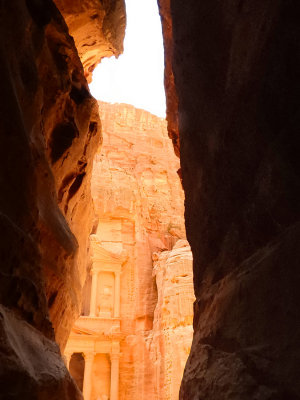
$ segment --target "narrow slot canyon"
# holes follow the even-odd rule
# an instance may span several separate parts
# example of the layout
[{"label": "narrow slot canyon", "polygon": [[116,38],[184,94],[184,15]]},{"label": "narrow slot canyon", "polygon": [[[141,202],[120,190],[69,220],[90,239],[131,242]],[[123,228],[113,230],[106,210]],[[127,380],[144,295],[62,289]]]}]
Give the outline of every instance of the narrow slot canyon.
[{"label": "narrow slot canyon", "polygon": [[0,179],[1,185],[0,208],[1,237],[0,248],[0,400],[78,400],[163,400],[300,400],[300,315],[299,194],[300,6],[296,0],[228,1],[207,0],[183,2],[176,0],[158,0],[163,35],[165,62],[166,120],[134,106],[97,101],[90,93],[93,72],[99,63],[108,57],[122,57],[126,22],[126,8],[123,0],[12,0],[0,2],[0,64],[2,81],[0,127],[1,136]]}]

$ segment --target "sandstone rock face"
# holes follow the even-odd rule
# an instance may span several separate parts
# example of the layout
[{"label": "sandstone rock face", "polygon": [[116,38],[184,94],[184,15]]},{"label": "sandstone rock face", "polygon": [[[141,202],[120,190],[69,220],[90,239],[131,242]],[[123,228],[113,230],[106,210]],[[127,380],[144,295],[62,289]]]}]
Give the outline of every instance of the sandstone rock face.
[{"label": "sandstone rock face", "polygon": [[158,299],[154,314],[153,328],[152,333],[152,341],[150,347],[152,361],[156,367],[155,373],[157,377],[157,398],[165,400],[174,400],[178,399],[180,385],[185,364],[190,351],[193,328],[192,323],[193,315],[194,289],[193,291],[192,256],[190,246],[186,240],[178,240],[172,250],[153,255],[154,263],[154,272],[158,293]]},{"label": "sandstone rock face", "polygon": [[[120,400],[139,399],[143,396],[148,399],[176,399],[176,393],[169,397],[164,397],[164,391],[176,391],[176,382],[172,388],[172,382],[167,380],[166,366],[172,353],[165,358],[165,354],[178,344],[191,340],[191,311],[186,323],[188,327],[186,332],[180,332],[181,337],[176,337],[176,333],[171,334],[167,327],[167,321],[162,321],[160,313],[163,302],[168,300],[169,292],[176,283],[169,280],[170,287],[164,286],[161,277],[165,266],[156,266],[160,273],[154,274],[152,253],[167,250],[163,253],[167,264],[169,252],[178,239],[185,237],[183,210],[183,191],[177,173],[179,162],[174,153],[171,142],[167,134],[166,121],[151,114],[128,105],[111,105],[100,102],[99,106],[103,129],[103,147],[95,158],[92,182],[92,189],[96,213],[99,219],[97,234],[105,248],[113,252],[123,252],[128,261],[122,266],[121,283],[121,329],[124,339],[121,343],[120,374]],[[173,372],[179,383],[182,373],[180,361],[185,363],[186,355],[183,348],[181,354],[177,351],[174,355],[174,363],[177,362],[177,368],[173,366],[168,369],[169,374]],[[180,319],[173,308],[175,322],[173,326],[180,325]],[[178,270],[186,257],[179,257]],[[191,263],[188,278],[191,282]]]},{"label": "sandstone rock face", "polygon": [[[192,257],[190,248],[185,239],[183,208],[183,192],[177,172],[179,161],[175,155],[167,131],[166,121],[147,112],[125,104],[113,105],[99,102],[103,134],[103,144],[95,158],[92,181],[92,189],[97,219],[92,237],[93,261],[91,267],[93,278],[85,287],[83,314],[76,323],[66,347],[66,354],[69,360],[72,353],[84,353],[86,358],[90,354],[93,358],[93,367],[90,375],[84,375],[84,379],[91,382],[90,389],[83,385],[86,400],[94,400],[102,396],[109,396],[113,400],[112,388],[119,384],[118,396],[119,400],[159,399],[177,400],[184,366],[191,345],[193,308]],[[114,371],[114,357],[118,357],[119,379]],[[97,288],[94,282],[95,272],[97,276]],[[121,285],[115,283],[118,275]]]},{"label": "sandstone rock face", "polygon": [[123,51],[123,41],[125,33],[126,17],[124,0],[54,0],[57,6],[64,17],[69,29],[70,33],[73,37],[81,60],[84,68],[86,78],[90,82],[92,77],[92,73],[97,64],[100,63],[102,58],[114,56],[118,57]]},{"label": "sandstone rock face", "polygon": [[73,323],[81,309],[81,293],[86,274],[88,238],[92,228],[93,218],[90,185],[93,156],[99,145],[100,127],[97,102],[90,95],[82,66],[72,38],[62,17],[52,1],[13,1],[0,3],[0,60],[2,82],[0,127],[1,135],[1,158],[0,179],[2,187],[0,203],[0,216],[2,237],[0,243],[1,265],[0,272],[1,334],[0,376],[1,382],[1,399],[72,399],[81,398],[61,360],[54,338],[63,349]]},{"label": "sandstone rock face", "polygon": [[174,146],[175,153],[179,157],[180,141],[178,123],[178,99],[175,85],[172,65],[173,53],[173,36],[172,21],[170,5],[170,0],[162,0],[158,1],[159,11],[161,18],[164,43],[165,70],[164,75],[164,80],[166,95],[166,115],[168,123],[168,132]]},{"label": "sandstone rock face", "polygon": [[[196,297],[194,326],[195,334],[181,389],[181,399],[299,399],[300,332],[299,255],[299,142],[298,138],[300,81],[299,76],[300,33],[299,24],[300,8],[297,1],[262,1],[243,2],[193,1],[187,4],[174,0],[171,4],[173,39],[173,53],[172,66],[178,98],[181,164],[186,201],[186,227],[194,258],[194,278]],[[161,0],[162,11],[167,1]],[[162,19],[164,24],[170,15]],[[169,47],[168,36],[165,42]]]},{"label": "sandstone rock face", "polygon": [[1,400],[16,399],[23,399],[27,400],[36,399],[82,399],[81,395],[70,376],[61,358],[58,345],[52,340],[48,339],[39,331],[18,317],[11,311],[7,308],[0,306],[0,333],[1,337],[0,348],[1,357],[0,372],[1,391],[0,396]]},{"label": "sandstone rock face", "polygon": [[[68,38],[73,47],[71,53],[67,45],[64,49],[53,31],[47,27],[45,31],[49,36],[48,40],[54,47],[59,46],[59,55],[66,61],[63,65],[65,69],[59,63],[59,73],[55,89],[55,78],[49,82],[49,65],[53,74],[55,67],[48,59],[46,73],[43,64],[41,78],[45,84],[42,115],[42,120],[46,150],[46,162],[41,162],[41,174],[38,178],[39,190],[38,196],[40,240],[40,245],[43,269],[46,280],[46,293],[50,314],[50,318],[54,328],[56,339],[63,349],[71,328],[80,311],[82,289],[86,276],[87,252],[89,244],[89,235],[92,230],[94,214],[93,212],[90,185],[93,157],[100,143],[100,122],[97,104],[90,94],[83,74],[83,70],[72,41]],[[46,185],[50,183],[45,179],[46,173],[52,181],[52,192],[47,194]]]}]

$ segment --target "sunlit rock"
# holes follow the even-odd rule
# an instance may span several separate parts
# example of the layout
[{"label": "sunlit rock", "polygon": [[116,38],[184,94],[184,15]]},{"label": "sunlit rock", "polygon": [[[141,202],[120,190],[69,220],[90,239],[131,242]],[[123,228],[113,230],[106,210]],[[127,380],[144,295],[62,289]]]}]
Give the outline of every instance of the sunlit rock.
[{"label": "sunlit rock", "polygon": [[70,361],[70,372],[76,376],[80,363],[72,362],[74,354],[84,353],[86,366],[77,381],[83,381],[82,389],[86,400],[108,397],[112,400],[138,400],[143,396],[148,399],[177,399],[184,366],[191,345],[193,308],[192,257],[190,248],[185,238],[183,211],[183,192],[177,172],[179,161],[175,155],[167,131],[166,121],[151,114],[128,105],[111,105],[99,102],[103,131],[103,144],[95,159],[92,182],[92,188],[97,219],[91,240],[92,260],[90,278],[86,283],[82,315],[76,323],[68,342],[65,353]]},{"label": "sunlit rock", "polygon": [[125,33],[126,17],[124,0],[111,0],[107,1],[93,0],[54,0],[57,6],[64,17],[69,29],[70,33],[73,37],[82,63],[84,68],[86,79],[90,82],[92,77],[92,73],[97,64],[100,63],[102,58],[114,56],[118,57],[123,51],[123,41]]},{"label": "sunlit rock", "polygon": [[93,156],[100,144],[100,123],[97,104],[90,94],[76,47],[63,18],[51,0],[13,1],[0,4],[0,60],[2,83],[0,117],[1,163],[0,174],[1,188],[0,215],[1,233],[0,250],[1,258],[0,279],[1,327],[0,338],[1,346],[0,359],[1,399],[76,399],[81,397],[62,362],[59,349],[54,340],[63,349],[73,323],[80,313],[82,287],[85,280],[89,236],[92,230],[93,218],[90,184]]},{"label": "sunlit rock", "polygon": [[154,264],[153,274],[156,280],[158,295],[157,304],[154,313],[152,336],[152,341],[150,346],[151,352],[151,358],[156,368],[155,372],[159,383],[158,388],[157,398],[174,400],[178,399],[180,385],[186,361],[190,351],[192,341],[193,329],[193,303],[195,299],[193,286],[192,261],[192,254],[188,241],[180,239],[176,243],[171,251],[165,251],[159,254],[154,253]]}]

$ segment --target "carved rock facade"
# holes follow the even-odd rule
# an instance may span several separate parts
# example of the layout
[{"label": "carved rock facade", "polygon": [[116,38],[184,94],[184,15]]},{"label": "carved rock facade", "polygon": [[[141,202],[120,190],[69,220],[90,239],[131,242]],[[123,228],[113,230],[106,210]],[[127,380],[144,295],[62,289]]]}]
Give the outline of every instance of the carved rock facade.
[{"label": "carved rock facade", "polygon": [[[91,280],[86,284],[83,314],[76,323],[66,347],[66,355],[70,361],[70,371],[75,377],[77,365],[74,353],[84,353],[86,365],[78,381],[83,380],[83,389],[85,400],[93,400],[107,396],[112,400],[137,400],[141,398],[178,400],[180,381],[191,344],[193,307],[192,254],[185,237],[183,212],[183,192],[177,172],[179,163],[167,134],[166,121],[128,105],[111,105],[99,102],[103,131],[103,146],[95,158],[92,187],[98,221],[92,239],[92,251]],[[89,370],[89,356],[93,357],[93,364]]]}]

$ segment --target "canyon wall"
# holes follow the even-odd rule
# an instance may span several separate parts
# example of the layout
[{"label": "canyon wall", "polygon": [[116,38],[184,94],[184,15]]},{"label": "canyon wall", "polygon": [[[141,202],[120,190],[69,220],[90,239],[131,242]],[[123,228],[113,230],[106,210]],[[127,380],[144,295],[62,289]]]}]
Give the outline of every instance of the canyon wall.
[{"label": "canyon wall", "polygon": [[299,1],[242,1],[228,0],[222,3],[216,0],[192,1],[184,4],[177,0],[160,0],[165,39],[166,54],[172,54],[171,68],[178,98],[178,108],[182,175],[186,199],[186,221],[187,237],[192,248],[194,260],[194,280],[196,296],[194,324],[194,339],[181,387],[181,399],[194,400],[207,399],[299,399],[300,332],[299,217],[299,148],[300,52]]},{"label": "canyon wall", "polygon": [[[93,261],[91,266],[92,280],[87,282],[84,295],[83,314],[76,323],[66,348],[66,355],[69,360],[72,353],[92,354],[93,364],[91,375],[85,374],[83,379],[90,383],[90,389],[83,385],[85,400],[94,400],[102,396],[108,396],[112,399],[130,400],[151,399],[178,400],[180,382],[191,344],[193,307],[192,258],[190,247],[185,239],[183,190],[178,176],[179,160],[175,155],[171,141],[168,136],[166,121],[147,112],[125,104],[113,105],[99,102],[103,135],[103,144],[95,158],[92,180],[92,189],[97,219],[92,237]],[[114,370],[114,358],[118,358],[120,372],[118,381]],[[114,397],[112,392],[119,383],[119,397]],[[117,278],[121,283],[115,284]]]},{"label": "canyon wall", "polygon": [[182,239],[177,241],[172,250],[153,254],[154,266],[154,272],[158,293],[158,298],[156,307],[154,313],[154,317],[150,350],[156,371],[157,399],[166,400],[178,400],[180,386],[186,361],[190,351],[192,341],[193,329],[192,323],[193,317],[193,305],[194,299],[192,264],[192,253],[189,245],[187,241]]},{"label": "canyon wall", "polygon": [[178,123],[178,98],[175,85],[173,69],[172,63],[173,59],[173,37],[172,18],[170,4],[170,0],[160,0],[158,2],[159,12],[161,17],[164,46],[164,61],[165,65],[164,74],[164,83],[166,95],[166,117],[168,125],[168,133],[173,143],[175,153],[179,158],[180,154],[179,152],[180,142]]},{"label": "canyon wall", "polygon": [[0,2],[0,63],[2,83],[0,117],[1,144],[0,179],[2,187],[0,203],[1,238],[0,245],[1,262],[0,275],[0,365],[1,399],[76,399],[81,397],[62,360],[55,340],[64,347],[72,325],[81,308],[81,293],[86,274],[88,239],[93,223],[93,215],[90,186],[93,156],[100,144],[100,123],[97,104],[90,94],[75,44],[61,15],[51,0],[18,1]]},{"label": "canyon wall", "polygon": [[74,39],[76,47],[84,69],[85,75],[89,83],[91,82],[93,70],[101,61],[104,57],[119,56],[123,51],[123,41],[125,33],[126,17],[124,0],[53,0],[62,14],[68,26],[70,34]]}]

